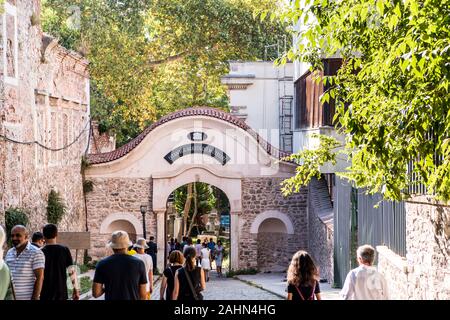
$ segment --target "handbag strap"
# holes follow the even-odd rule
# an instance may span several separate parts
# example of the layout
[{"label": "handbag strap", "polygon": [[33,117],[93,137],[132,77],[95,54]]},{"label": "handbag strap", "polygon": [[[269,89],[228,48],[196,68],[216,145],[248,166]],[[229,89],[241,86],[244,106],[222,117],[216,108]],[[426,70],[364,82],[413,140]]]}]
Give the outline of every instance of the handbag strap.
[{"label": "handbag strap", "polygon": [[[314,300],[315,292],[316,285],[316,281],[314,281],[314,284],[312,290],[312,294],[310,298],[310,300]],[[297,286],[295,286],[296,289],[302,301],[306,300]]]},{"label": "handbag strap", "polygon": [[184,267],[183,267],[185,275],[186,278],[189,286],[191,290],[195,300],[199,300],[196,292],[193,285],[192,281],[188,272],[186,268]]}]

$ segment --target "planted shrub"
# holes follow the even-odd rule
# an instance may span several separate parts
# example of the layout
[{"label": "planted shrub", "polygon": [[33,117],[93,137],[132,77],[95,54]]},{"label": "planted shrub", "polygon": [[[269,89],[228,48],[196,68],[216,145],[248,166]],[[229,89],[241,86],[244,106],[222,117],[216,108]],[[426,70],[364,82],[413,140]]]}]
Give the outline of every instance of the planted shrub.
[{"label": "planted shrub", "polygon": [[60,222],[66,211],[66,207],[59,193],[53,190],[51,190],[48,197],[47,214],[47,221],[50,223],[57,224]]},{"label": "planted shrub", "polygon": [[5,224],[8,242],[9,247],[11,244],[10,240],[11,236],[11,229],[16,225],[22,225],[27,226],[29,221],[28,216],[25,210],[20,208],[8,208],[5,212]]}]

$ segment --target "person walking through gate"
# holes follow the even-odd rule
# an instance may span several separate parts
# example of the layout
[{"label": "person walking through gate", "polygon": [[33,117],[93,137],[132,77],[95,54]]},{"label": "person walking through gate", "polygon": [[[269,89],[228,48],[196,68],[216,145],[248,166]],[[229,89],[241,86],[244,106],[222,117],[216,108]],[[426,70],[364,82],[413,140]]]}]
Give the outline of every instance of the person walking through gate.
[{"label": "person walking through gate", "polygon": [[95,299],[105,293],[105,300],[145,300],[147,295],[146,292],[147,277],[144,262],[137,258],[127,254],[127,248],[132,245],[127,232],[119,230],[112,233],[111,239],[108,245],[114,252],[114,254],[99,261],[95,271],[92,288],[92,294]]},{"label": "person walking through gate", "polygon": [[185,258],[185,262],[183,267],[177,270],[175,274],[175,283],[173,292],[172,297],[173,300],[192,301],[199,300],[203,300],[203,295],[202,297],[201,291],[205,290],[206,286],[204,273],[202,268],[197,267],[195,264],[196,252],[193,247],[187,247],[183,254]]},{"label": "person walking through gate", "polygon": [[377,271],[375,267],[372,266],[375,256],[375,249],[369,245],[362,245],[357,250],[357,259],[360,266],[350,271],[347,276],[340,294],[344,300],[385,300],[389,299],[386,281],[382,274]]},{"label": "person walking through gate", "polygon": [[205,274],[205,278],[208,283],[209,279],[209,272],[211,269],[211,263],[210,258],[211,260],[210,254],[211,256],[211,252],[210,250],[206,244],[203,244],[203,248],[201,251],[201,268],[204,270]]},{"label": "person walking through gate", "polygon": [[151,294],[153,291],[153,261],[151,256],[145,253],[145,249],[149,249],[148,248],[145,238],[138,238],[134,247],[137,253],[133,256],[137,258],[138,258],[144,262],[147,278],[147,284],[146,286],[147,296],[146,300],[150,300]]},{"label": "person walking through gate", "polygon": [[201,250],[203,247],[203,246],[200,239],[197,239],[196,245],[195,246],[196,254],[196,258],[197,266],[201,266]]},{"label": "person walking through gate", "polygon": [[56,224],[48,224],[43,227],[43,235],[45,239],[45,246],[41,249],[45,256],[45,261],[44,278],[40,300],[68,300],[67,275],[68,273],[73,285],[72,298],[74,300],[79,300],[80,294],[74,263],[69,249],[65,246],[56,243],[58,231]]},{"label": "person walking through gate", "polygon": [[14,287],[15,295],[17,300],[39,300],[41,292],[44,274],[45,260],[44,253],[39,249],[33,246],[28,240],[29,236],[28,231],[24,225],[15,225],[11,231],[11,237],[13,246],[7,253],[5,260],[12,275],[12,280]]},{"label": "person walking through gate", "polygon": [[184,260],[183,254],[179,250],[175,250],[170,253],[169,258],[169,266],[165,269],[163,273],[162,282],[160,288],[160,300],[172,300],[172,295],[174,287],[175,278],[175,274],[178,269],[182,267]]},{"label": "person walking through gate", "polygon": [[313,260],[309,254],[305,251],[300,250],[293,256],[288,269],[287,279],[288,283],[288,290],[287,300],[299,301],[310,300],[321,300],[320,288],[318,279],[319,279],[318,269],[315,265]]},{"label": "person walking through gate", "polygon": [[219,241],[218,239],[217,244],[215,247],[215,258],[216,270],[219,277],[222,277],[222,264],[224,253],[224,248],[222,245],[222,243],[220,239]]}]

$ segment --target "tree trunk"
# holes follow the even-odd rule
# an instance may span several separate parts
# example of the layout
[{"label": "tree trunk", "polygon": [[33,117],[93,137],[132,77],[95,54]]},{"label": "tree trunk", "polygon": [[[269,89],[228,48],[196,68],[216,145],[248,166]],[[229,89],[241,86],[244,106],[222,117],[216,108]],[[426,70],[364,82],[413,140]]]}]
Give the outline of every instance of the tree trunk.
[{"label": "tree trunk", "polygon": [[187,234],[187,236],[190,236],[191,231],[195,222],[195,221],[197,214],[198,209],[197,198],[197,192],[196,185],[194,182],[194,210],[192,220],[189,227]]},{"label": "tree trunk", "polygon": [[187,222],[191,205],[192,197],[192,183],[189,183],[187,187],[187,197],[185,205],[183,212],[183,226],[182,231],[183,229],[183,235],[181,236],[185,236],[186,235],[187,227]]}]

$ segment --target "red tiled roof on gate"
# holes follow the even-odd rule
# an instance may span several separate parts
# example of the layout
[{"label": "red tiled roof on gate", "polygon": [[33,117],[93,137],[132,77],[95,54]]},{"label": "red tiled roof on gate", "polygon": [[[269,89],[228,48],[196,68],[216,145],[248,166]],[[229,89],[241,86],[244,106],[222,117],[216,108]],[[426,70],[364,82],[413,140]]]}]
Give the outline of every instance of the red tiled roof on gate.
[{"label": "red tiled roof on gate", "polygon": [[268,154],[280,159],[289,155],[289,153],[284,152],[274,147],[262,138],[242,120],[228,113],[218,109],[209,107],[194,107],[192,108],[184,109],[170,114],[163,117],[156,122],[149,126],[140,134],[135,138],[121,147],[113,151],[105,153],[91,154],[88,155],[87,160],[89,164],[98,164],[110,162],[118,159],[126,155],[139,145],[150,132],[156,128],[170,121],[184,117],[199,116],[203,116],[215,118],[228,122],[242,129],[252,135]]}]

